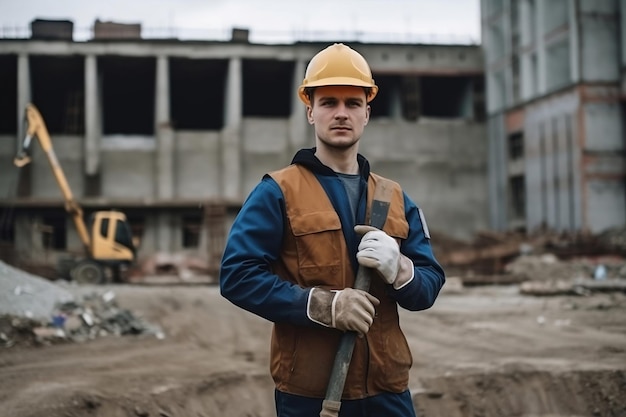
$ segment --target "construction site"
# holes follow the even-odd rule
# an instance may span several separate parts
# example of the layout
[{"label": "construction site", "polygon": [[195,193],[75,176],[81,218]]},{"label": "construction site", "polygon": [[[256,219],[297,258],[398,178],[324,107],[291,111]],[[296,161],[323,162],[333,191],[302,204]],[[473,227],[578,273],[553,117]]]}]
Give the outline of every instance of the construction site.
[{"label": "construction site", "polygon": [[[272,323],[240,309],[219,295],[219,266],[228,231],[247,196],[265,174],[289,164],[297,150],[314,146],[315,135],[296,93],[309,60],[332,41],[308,41],[274,44],[252,43],[249,29],[233,28],[226,40],[187,40],[147,37],[141,25],[95,20],[88,40],[76,40],[72,20],[34,19],[27,37],[0,37],[0,399],[2,417],[128,416],[151,417],[200,416],[275,416],[274,383],[268,372]],[[482,0],[482,42],[477,44],[380,43],[333,39],[353,46],[367,59],[379,90],[359,149],[377,173],[395,180],[426,214],[434,254],[446,272],[446,284],[432,309],[399,314],[413,357],[409,386],[418,417],[626,417],[626,3],[617,1],[525,0]]]}]

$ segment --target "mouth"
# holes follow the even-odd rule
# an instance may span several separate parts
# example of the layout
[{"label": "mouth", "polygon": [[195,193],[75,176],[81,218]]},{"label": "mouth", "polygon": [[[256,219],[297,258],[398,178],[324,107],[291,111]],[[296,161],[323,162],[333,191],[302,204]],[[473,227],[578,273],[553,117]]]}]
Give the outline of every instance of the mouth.
[{"label": "mouth", "polygon": [[334,126],[330,128],[332,129],[330,130],[343,131],[351,131],[352,129],[348,126]]}]

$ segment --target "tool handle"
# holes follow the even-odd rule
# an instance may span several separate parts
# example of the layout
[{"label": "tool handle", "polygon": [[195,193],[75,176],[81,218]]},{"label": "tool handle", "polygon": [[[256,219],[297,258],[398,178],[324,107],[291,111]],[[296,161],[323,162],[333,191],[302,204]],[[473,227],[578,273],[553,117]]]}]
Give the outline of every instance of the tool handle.
[{"label": "tool handle", "polygon": [[[344,387],[356,340],[357,332],[350,331],[343,334],[340,340],[327,388],[325,400],[324,400],[320,417],[337,417],[341,404],[341,398]],[[359,267],[355,281],[354,288],[366,291],[369,291],[371,280],[372,269],[363,267]]]},{"label": "tool handle", "polygon": [[322,406],[322,410],[320,414],[320,417],[337,417],[341,406],[341,402],[339,401],[324,400]]},{"label": "tool handle", "polygon": [[[337,417],[341,406],[341,399],[356,340],[357,333],[351,331],[343,334],[340,341],[331,373],[325,399],[322,404],[322,409],[320,413],[320,417]],[[382,230],[387,218],[388,213],[391,200],[392,188],[391,182],[384,179],[380,179],[376,187],[371,207],[370,218],[370,225]],[[353,288],[369,292],[374,270],[359,265]]]}]

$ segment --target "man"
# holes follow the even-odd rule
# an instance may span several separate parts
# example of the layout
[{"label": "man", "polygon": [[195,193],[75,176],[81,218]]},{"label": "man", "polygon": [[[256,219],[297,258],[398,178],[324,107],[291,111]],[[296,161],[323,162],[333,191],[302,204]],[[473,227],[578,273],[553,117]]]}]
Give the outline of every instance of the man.
[{"label": "man", "polygon": [[[299,150],[290,166],[266,175],[249,196],[234,222],[223,255],[220,279],[221,293],[233,303],[274,323],[271,346],[270,370],[276,385],[275,396],[277,415],[281,417],[319,416],[340,338],[345,330],[358,333],[343,393],[340,416],[415,416],[408,384],[408,374],[413,358],[400,327],[397,306],[413,311],[431,308],[445,280],[444,273],[432,253],[427,226],[421,211],[395,182],[387,220],[382,231],[366,226],[375,185],[386,179],[370,172],[368,161],[358,153],[358,145],[370,115],[369,103],[378,92],[368,64],[360,54],[344,44],[334,44],[318,53],[309,64],[298,95],[306,106],[307,119],[315,131],[315,148]],[[378,276],[371,282],[370,293],[352,288],[358,266],[374,268]]]}]

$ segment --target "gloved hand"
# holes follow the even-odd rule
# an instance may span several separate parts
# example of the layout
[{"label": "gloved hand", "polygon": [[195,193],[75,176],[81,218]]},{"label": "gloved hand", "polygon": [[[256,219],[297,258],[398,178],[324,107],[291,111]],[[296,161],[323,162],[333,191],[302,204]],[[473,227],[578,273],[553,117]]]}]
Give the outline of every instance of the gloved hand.
[{"label": "gloved hand", "polygon": [[357,260],[360,265],[371,268],[376,269],[387,284],[392,284],[397,289],[407,284],[413,277],[413,264],[411,260],[400,253],[399,246],[395,239],[390,236],[385,232],[371,226],[361,225],[357,225],[354,229],[357,234],[362,234],[363,236],[358,247]]},{"label": "gloved hand", "polygon": [[378,271],[386,283],[391,284],[395,282],[398,273],[400,258],[400,252],[398,243],[391,237],[384,232],[371,226],[357,225],[354,229],[357,234],[364,234],[358,247],[357,259],[360,265],[378,270]]},{"label": "gloved hand", "polygon": [[365,291],[349,288],[335,291],[331,291],[315,287],[310,291],[307,309],[308,315],[310,319],[318,323],[344,331],[354,331],[362,335],[367,333],[373,321],[375,314],[375,306],[379,305],[380,301],[375,297]]}]

